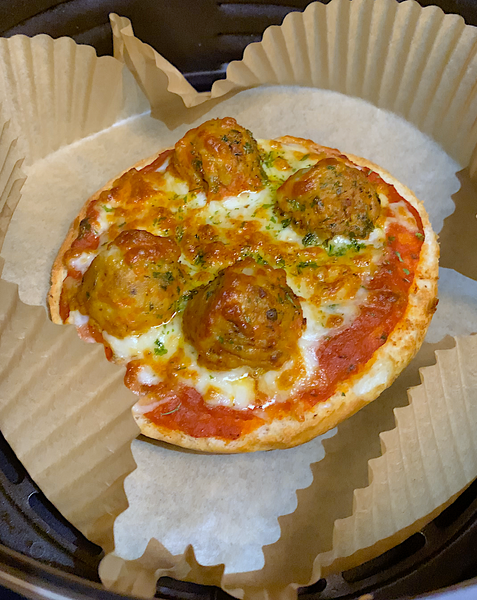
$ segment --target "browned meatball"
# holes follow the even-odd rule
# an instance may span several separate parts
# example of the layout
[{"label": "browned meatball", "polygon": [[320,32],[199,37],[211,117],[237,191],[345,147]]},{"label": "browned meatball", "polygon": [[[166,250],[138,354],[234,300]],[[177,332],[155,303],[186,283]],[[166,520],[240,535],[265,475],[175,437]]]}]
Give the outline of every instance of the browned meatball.
[{"label": "browned meatball", "polygon": [[250,132],[241,126],[232,118],[210,120],[186,133],[184,137],[176,143],[172,161],[172,165],[180,176],[188,182],[190,189],[205,191],[209,199],[217,200],[227,196],[236,195],[245,190],[255,191],[263,188],[263,176],[257,143]]},{"label": "browned meatball", "polygon": [[129,335],[143,333],[151,327],[167,322],[176,312],[176,301],[181,297],[184,286],[184,277],[178,262],[180,251],[175,241],[169,238],[158,237],[144,230],[129,230],[122,233],[102,251],[96,257],[84,275],[77,297],[78,309],[89,316],[91,320],[103,330],[116,337],[123,338]]},{"label": "browned meatball", "polygon": [[374,186],[360,169],[349,166],[343,162],[333,158],[327,158],[308,168],[299,170],[286,181],[277,191],[278,208],[292,220],[295,229],[300,233],[315,233],[325,241],[336,235],[344,235],[354,238],[364,238],[370,233],[379,217],[381,208],[378,194]]},{"label": "browned meatball", "polygon": [[303,331],[305,324],[299,300],[287,284],[285,270],[258,265],[254,260],[248,258],[222,270],[213,281],[199,289],[198,293],[189,301],[184,313],[184,333],[199,353],[199,362],[208,368],[218,370],[226,370],[246,365],[254,368],[271,369],[280,367],[296,349],[298,340]]}]

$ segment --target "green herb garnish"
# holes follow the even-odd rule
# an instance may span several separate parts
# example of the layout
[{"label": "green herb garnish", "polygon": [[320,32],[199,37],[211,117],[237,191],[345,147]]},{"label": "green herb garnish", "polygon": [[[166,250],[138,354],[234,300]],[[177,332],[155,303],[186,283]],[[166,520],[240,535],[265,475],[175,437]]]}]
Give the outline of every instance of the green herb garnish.
[{"label": "green herb garnish", "polygon": [[163,342],[158,339],[156,339],[154,343],[155,347],[154,348],[154,354],[158,356],[161,356],[167,354],[168,350],[164,346]]},{"label": "green herb garnish", "polygon": [[161,413],[162,416],[169,415],[174,413],[178,411],[181,407],[182,403],[180,401],[178,405],[178,406],[173,409],[170,411],[163,413]]}]

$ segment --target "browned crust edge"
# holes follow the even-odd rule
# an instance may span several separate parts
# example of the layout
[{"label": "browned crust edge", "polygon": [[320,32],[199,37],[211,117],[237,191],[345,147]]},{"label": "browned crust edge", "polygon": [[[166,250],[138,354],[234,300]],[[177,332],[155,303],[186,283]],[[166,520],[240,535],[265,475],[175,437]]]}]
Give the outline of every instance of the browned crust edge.
[{"label": "browned crust edge", "polygon": [[[422,343],[436,306],[439,249],[436,236],[431,227],[427,213],[422,202],[406,187],[385,170],[364,158],[319,145],[309,140],[286,136],[276,140],[286,143],[305,143],[308,147],[312,146],[318,151],[325,151],[334,156],[345,156],[356,165],[373,170],[396,189],[419,212],[423,225],[425,237],[414,279],[409,292],[409,302],[405,314],[385,343],[376,352],[364,368],[353,379],[338,387],[337,392],[325,402],[320,402],[307,412],[303,421],[288,418],[272,421],[235,441],[227,441],[220,438],[195,438],[186,434],[156,425],[143,415],[132,412],[143,435],[148,437],[196,451],[220,453],[233,453],[259,451],[293,447],[306,442],[328,431],[378,397],[395,379],[416,354]],[[52,320],[57,323],[62,323],[59,313],[59,302],[64,276],[63,257],[78,234],[80,222],[85,215],[90,203],[98,198],[102,191],[110,188],[113,184],[128,169],[110,181],[87,201],[71,226],[53,265],[48,301]],[[153,162],[164,150],[138,163],[131,168],[139,169]]]}]

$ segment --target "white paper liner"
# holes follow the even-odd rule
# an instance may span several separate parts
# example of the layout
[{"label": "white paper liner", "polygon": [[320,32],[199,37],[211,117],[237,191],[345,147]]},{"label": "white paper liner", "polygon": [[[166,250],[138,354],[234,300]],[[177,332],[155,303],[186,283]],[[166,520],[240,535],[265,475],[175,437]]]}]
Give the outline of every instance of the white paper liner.
[{"label": "white paper liner", "polygon": [[[413,1],[397,5],[393,0],[368,1],[364,0],[333,0],[328,6],[311,5],[303,16],[296,13],[289,15],[281,29],[273,28],[266,33],[262,44],[249,46],[242,62],[234,63],[229,67],[227,80],[215,83],[211,96],[217,99],[224,93],[263,83],[313,85],[368,98],[379,107],[389,107],[403,115],[442,142],[446,150],[465,165],[470,159],[476,142],[475,121],[475,29],[463,26],[460,17],[446,17],[435,7],[423,10]],[[38,46],[45,56],[53,56],[44,50],[53,43],[42,37],[32,43],[33,52],[24,38],[17,42],[1,41],[2,71],[7,105],[21,115],[24,130],[40,116],[45,121],[40,126],[47,127],[55,113],[45,108],[43,95],[53,94],[54,78],[50,77],[37,108],[35,86],[40,90],[42,85],[27,67]],[[153,108],[166,119],[171,118],[187,123],[208,110],[205,101],[207,97],[194,94],[176,73],[157,73],[156,65],[167,70],[168,66],[148,51],[138,59],[143,68],[138,68],[132,47],[135,43],[129,30],[122,55],[149,97],[148,81],[153,81],[161,105]],[[118,114],[134,114],[131,108],[141,106],[141,95],[134,92],[136,101],[128,103],[130,112],[124,113],[124,105],[115,103],[118,95],[112,94],[113,117],[101,123],[101,118],[94,114],[94,102],[82,99],[81,117],[86,116],[74,139],[78,139],[116,121]],[[266,593],[254,573],[243,577],[240,583],[250,597],[269,595],[292,596],[294,592],[287,582],[270,579]],[[42,148],[40,133],[33,128],[22,132],[30,160],[43,156],[69,142],[61,139],[50,141]],[[198,581],[208,573],[213,581],[220,577],[220,567],[199,568],[196,564],[186,576]],[[371,542],[367,537],[360,539],[354,534],[355,546],[342,546],[344,552],[356,552],[356,548]],[[58,507],[72,520],[81,512],[73,503],[71,517],[67,507]],[[203,104],[198,111],[187,111],[180,104],[192,105],[195,101]],[[167,570],[181,563],[181,557],[168,557]],[[159,563],[149,562],[149,571],[164,567],[162,550]],[[97,92],[96,63],[93,64],[92,89]],[[239,585],[231,575],[223,584],[232,588]],[[173,79],[175,99],[171,99],[171,90],[166,88]],[[417,101],[418,97],[429,103],[425,111]],[[125,576],[121,581],[131,589],[136,588]],[[422,43],[429,54],[418,50]],[[319,577],[319,569],[314,569],[313,578]],[[145,71],[148,76],[143,82],[140,74]],[[382,48],[389,50],[385,61]],[[177,94],[189,99],[177,101]],[[83,87],[88,97],[90,89],[87,85]],[[147,578],[149,590],[153,576]],[[110,90],[118,90],[116,81]],[[402,76],[395,78],[396,69]],[[25,85],[23,77],[32,84]],[[235,594],[243,595],[237,587]],[[67,500],[75,500],[72,493]]]}]

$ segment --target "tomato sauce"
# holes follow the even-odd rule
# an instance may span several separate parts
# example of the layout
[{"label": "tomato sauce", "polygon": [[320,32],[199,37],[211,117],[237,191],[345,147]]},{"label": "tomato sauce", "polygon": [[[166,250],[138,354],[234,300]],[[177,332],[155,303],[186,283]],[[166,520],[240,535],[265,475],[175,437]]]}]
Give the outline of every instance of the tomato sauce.
[{"label": "tomato sauce", "polygon": [[206,405],[200,393],[190,386],[179,385],[170,396],[168,402],[161,405],[156,409],[145,415],[152,421],[169,429],[182,431],[194,437],[208,437],[212,436],[232,440],[239,438],[242,434],[253,430],[263,424],[263,420],[254,415],[252,410],[238,411],[232,408],[220,406],[211,407]]}]

